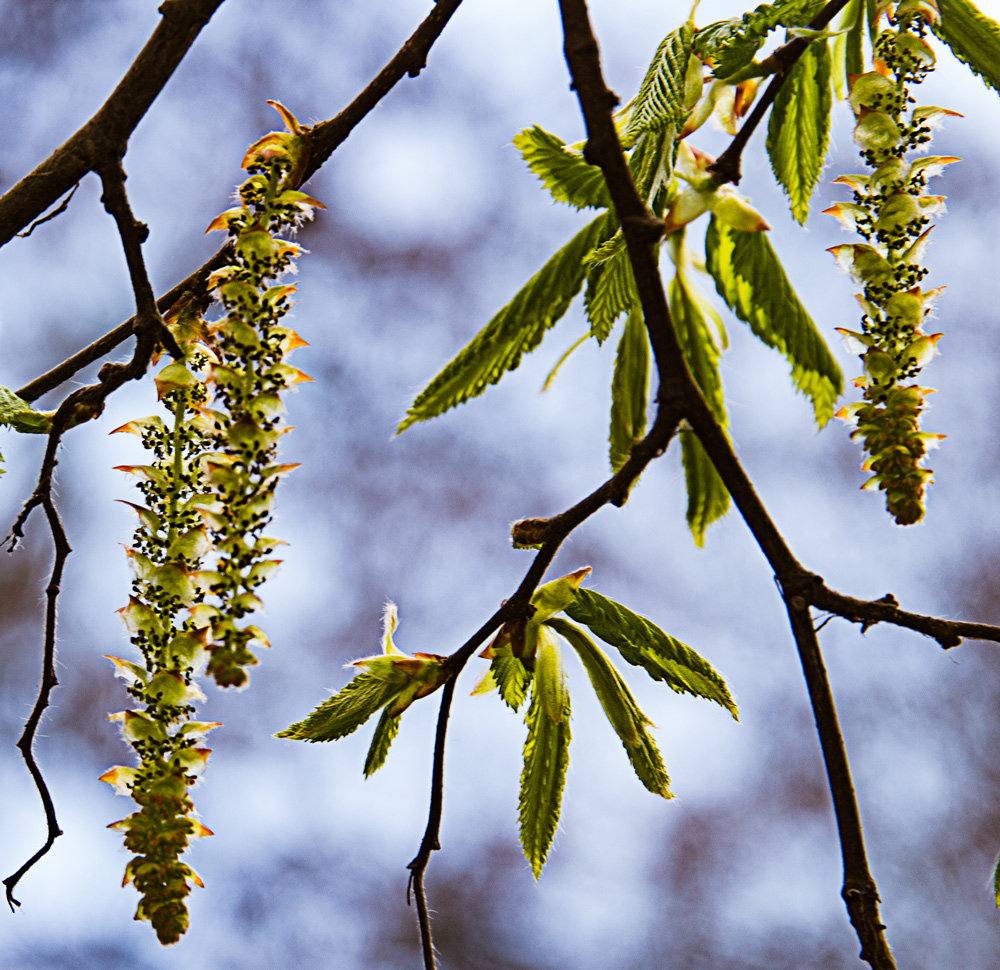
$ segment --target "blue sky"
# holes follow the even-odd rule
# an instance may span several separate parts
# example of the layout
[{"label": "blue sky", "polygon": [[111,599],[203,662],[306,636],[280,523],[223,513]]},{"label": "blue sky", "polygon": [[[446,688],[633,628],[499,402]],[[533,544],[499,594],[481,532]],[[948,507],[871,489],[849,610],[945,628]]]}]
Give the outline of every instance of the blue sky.
[{"label": "blue sky", "polygon": [[[503,384],[437,421],[391,437],[412,396],[586,218],[550,202],[509,141],[534,122],[573,142],[583,131],[562,56],[555,3],[471,1],[456,14],[419,79],[405,81],[352,135],[308,188],[329,206],[305,232],[294,325],[311,343],[294,361],[317,380],[292,396],[286,460],[303,462],[282,493],[274,533],[291,542],[280,574],[263,589],[272,646],[242,694],[210,693],[204,716],[225,722],[195,802],[215,836],[196,845],[190,859],[208,886],[192,895],[192,930],[174,949],[160,949],[147,925],[131,922],[136,895],[118,887],[127,856],[108,824],[131,811],[96,776],[130,755],[104,716],[126,702],[102,655],[129,649],[118,616],[130,583],[121,544],[130,541],[132,484],[112,466],[138,461],[135,444],[109,430],[156,409],[151,382],[122,389],[100,419],[69,434],[57,475],[73,551],[67,570],[59,636],[60,684],[36,746],[67,834],[17,889],[24,908],[0,919],[0,967],[415,967],[415,919],[404,903],[406,868],[424,828],[436,701],[409,710],[384,770],[366,783],[361,774],[369,731],[333,745],[299,745],[270,737],[347,682],[343,664],[377,649],[382,603],[399,604],[401,648],[449,654],[514,590],[530,559],[508,545],[510,521],[564,509],[604,479],[612,345],[582,347],[543,396],[543,377],[584,326],[578,306]],[[569,670],[574,697],[573,756],[557,847],[537,887],[516,846],[516,799],[524,725],[494,698],[468,698],[478,672],[465,672],[452,719],[443,837],[428,878],[445,968],[854,967],[857,947],[838,896],[841,864],[802,678],[768,567],[735,512],[696,550],[684,526],[683,471],[670,453],[646,473],[625,509],[603,509],[565,544],[552,575],[591,564],[593,587],[649,616],[706,656],[731,682],[743,720],[626,673],[657,731],[678,799],[666,804],[640,788],[577,667]],[[935,137],[934,151],[966,159],[933,187],[950,199],[928,254],[929,284],[949,286],[938,312],[942,354],[924,374],[937,393],[926,427],[944,433],[926,524],[903,530],[887,519],[879,496],[859,492],[861,454],[838,421],[818,433],[782,362],[728,317],[731,346],[722,369],[737,450],[794,552],[837,590],[872,599],[891,591],[907,608],[969,619],[997,620],[995,248],[998,102],[961,65],[946,63],[919,97],[963,112]],[[892,941],[906,967],[990,966],[999,956],[989,880],[997,849],[996,647],[969,644],[947,655],[919,636],[876,628],[865,635],[835,619],[822,632]],[[229,201],[245,146],[277,123],[264,99],[278,98],[309,123],[339,111],[427,12],[422,2],[361,5],[315,1],[306,14],[264,2],[224,3],[133,138],[125,162],[134,209],[152,231],[145,251],[156,290],[168,289],[214,250],[202,229]],[[119,244],[90,177],[64,215],[0,253],[0,383],[16,387],[132,313]],[[0,6],[12,29],[0,68],[5,132],[0,188],[8,187],[96,110],[156,22],[155,4],[104,0],[22,30],[12,2]],[[12,872],[40,841],[43,817],[13,744],[34,696],[47,548],[39,519],[23,552],[2,562],[0,869]],[[844,195],[830,179],[859,169],[846,107],[840,106],[829,163],[806,231],[794,226],[755,138],[740,187],[766,216],[789,274],[850,379],[858,368],[832,329],[857,325],[853,287],[824,250],[850,238],[819,210]],[[592,4],[610,86],[629,98],[672,18],[662,3],[602,1]],[[0,512],[9,521],[31,486],[43,441],[5,436]],[[722,1],[699,7],[699,24],[739,11]],[[726,136],[707,131],[698,146],[717,153]]]}]

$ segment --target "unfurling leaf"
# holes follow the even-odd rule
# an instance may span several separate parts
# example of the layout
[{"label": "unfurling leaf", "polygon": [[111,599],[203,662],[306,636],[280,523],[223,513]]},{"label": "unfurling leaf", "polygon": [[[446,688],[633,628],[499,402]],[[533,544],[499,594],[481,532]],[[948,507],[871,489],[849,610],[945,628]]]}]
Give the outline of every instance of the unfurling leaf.
[{"label": "unfurling leaf", "polygon": [[9,389],[0,384],[0,425],[6,425],[19,432],[31,434],[48,434],[51,428],[51,413],[42,412],[34,410],[29,403],[22,399]]},{"label": "unfurling leaf", "polygon": [[513,144],[519,151],[533,173],[538,176],[556,200],[577,207],[610,208],[612,203],[601,169],[587,162],[580,153],[567,147],[561,139],[536,125],[519,133],[513,140]]},{"label": "unfurling leaf", "polygon": [[690,24],[686,24],[667,36],[660,45],[641,84],[622,137],[623,145],[631,147],[642,133],[649,131],[658,132],[670,128],[675,135],[680,133],[687,115],[693,105],[686,96],[688,65],[695,34]]},{"label": "unfurling leaf", "polygon": [[807,47],[778,93],[771,111],[766,145],[773,172],[789,199],[793,217],[804,226],[808,215],[810,199],[821,172],[829,140],[830,115],[832,104],[830,83],[831,73],[831,60],[828,46],[824,43],[812,43]]},{"label": "unfurling leaf", "polygon": [[563,316],[581,287],[585,276],[584,257],[613,233],[611,218],[606,212],[594,220],[553,256],[543,267],[487,325],[427,386],[414,401],[396,432],[401,433],[415,423],[435,417],[475,396],[482,394],[490,384],[496,384],[506,372],[516,369],[523,355],[537,348],[547,331]]},{"label": "unfurling leaf", "polygon": [[754,334],[766,344],[782,353],[792,366],[792,378],[795,386],[811,400],[817,424],[822,426],[832,417],[834,403],[842,391],[843,379],[840,369],[815,325],[793,290],[765,234],[734,231],[712,217],[706,237],[706,264],[719,292],[736,315],[750,326]]},{"label": "unfurling leaf", "polygon": [[587,317],[591,325],[591,334],[600,344],[608,337],[616,321],[622,314],[630,312],[640,303],[627,248],[620,248],[611,258],[593,267],[588,275],[587,288],[584,304]]},{"label": "unfurling leaf", "polygon": [[622,742],[637,777],[648,790],[665,798],[672,798],[669,779],[658,747],[646,728],[652,723],[641,710],[618,671],[600,648],[580,628],[556,616],[548,621],[549,626],[569,642],[577,652],[607,717]]},{"label": "unfurling leaf", "polygon": [[[524,748],[524,765],[521,777],[519,803],[520,837],[525,856],[531,866],[535,879],[539,878],[558,826],[562,797],[569,760],[570,726],[570,705],[568,692],[562,692],[563,706],[556,721],[547,711],[555,698],[550,692],[547,703],[536,679],[525,721],[528,733]],[[559,671],[550,671],[542,675],[548,680]],[[553,659],[547,652],[547,661]]]},{"label": "unfurling leaf", "polygon": [[711,665],[690,647],[667,634],[655,624],[618,603],[588,589],[581,589],[575,601],[564,610],[572,620],[588,627],[598,637],[618,649],[627,662],[644,668],[653,680],[664,681],[676,692],[688,693],[714,701],[728,710],[734,718],[738,718],[738,710],[725,681]]},{"label": "unfurling leaf", "polygon": [[510,655],[500,654],[492,658],[490,672],[504,702],[514,711],[518,711],[526,696],[532,680],[532,675],[525,667],[521,659]]},{"label": "unfurling leaf", "polygon": [[344,688],[321,704],[303,721],[294,723],[275,736],[312,742],[336,740],[352,733],[381,708],[398,696],[406,686],[407,678],[403,675],[401,683],[381,677],[366,671],[357,674]]},{"label": "unfurling leaf", "polygon": [[401,715],[392,715],[390,709],[386,706],[376,727],[366,760],[364,768],[364,774],[366,778],[375,773],[384,763],[393,740],[398,732]]}]

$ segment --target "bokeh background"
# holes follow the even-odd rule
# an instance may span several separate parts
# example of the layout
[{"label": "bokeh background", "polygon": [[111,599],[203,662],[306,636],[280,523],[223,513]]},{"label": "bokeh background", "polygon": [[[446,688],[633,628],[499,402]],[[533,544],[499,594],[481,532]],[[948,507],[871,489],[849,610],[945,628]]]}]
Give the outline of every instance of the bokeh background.
[{"label": "bokeh background", "polygon": [[[129,595],[125,558],[133,484],[112,466],[140,461],[135,441],[108,431],[156,409],[151,381],[122,389],[101,419],[68,434],[58,468],[58,493],[74,552],[66,568],[59,632],[59,685],[35,746],[66,834],[17,888],[22,910],[0,914],[0,968],[292,968],[392,970],[420,965],[414,911],[405,905],[406,875],[425,823],[436,700],[412,707],[384,769],[366,783],[361,774],[370,728],[334,745],[305,745],[271,738],[346,682],[345,662],[377,650],[381,604],[398,603],[402,649],[450,653],[515,589],[531,555],[509,548],[509,522],[566,508],[607,476],[607,420],[614,342],[579,349],[544,396],[543,377],[585,326],[577,305],[518,370],[480,398],[395,440],[394,428],[415,393],[587,217],[550,202],[509,141],[534,122],[574,142],[583,130],[562,57],[556,4],[521,0],[467,0],[434,48],[425,74],[399,84],[308,186],[329,207],[305,231],[294,326],[312,343],[294,361],[316,379],[292,397],[285,460],[303,463],[283,487],[273,533],[290,541],[281,572],[263,590],[272,645],[244,693],[211,692],[203,716],[225,722],[195,802],[215,837],[196,844],[189,859],[208,885],[191,896],[192,929],[175,948],[161,949],[147,925],[131,922],[137,894],[118,887],[127,856],[110,824],[132,810],[96,777],[130,755],[105,717],[127,701],[103,654],[130,650],[116,611]],[[478,671],[465,672],[451,720],[442,844],[427,877],[443,968],[553,970],[857,968],[857,946],[842,903],[835,827],[801,673],[770,571],[736,512],[711,530],[703,551],[686,534],[680,457],[672,452],[648,470],[625,509],[604,509],[566,542],[552,576],[589,563],[594,587],[646,614],[705,655],[731,682],[743,720],[626,671],[641,704],[653,718],[678,798],[664,803],[640,787],[576,664],[572,761],[557,845],[538,885],[518,850],[515,813],[524,725],[494,697],[468,697]],[[929,252],[930,285],[949,285],[939,311],[942,353],[923,377],[939,390],[925,424],[950,436],[937,454],[926,524],[901,530],[885,516],[880,497],[861,492],[860,453],[839,421],[817,433],[807,402],[792,391],[785,364],[732,319],[724,376],[737,451],[799,559],[842,592],[873,599],[891,591],[907,609],[1000,623],[995,225],[1000,214],[996,152],[1000,102],[963,67],[945,57],[919,98],[961,111],[935,139],[933,151],[966,159],[933,186],[950,200]],[[922,637],[893,629],[860,630],[835,618],[822,631],[889,931],[901,968],[994,967],[1000,957],[1000,924],[989,883],[1000,842],[1000,669],[996,645],[969,643],[947,654]],[[215,16],[133,137],[125,162],[134,210],[152,228],[145,254],[158,293],[189,273],[218,245],[202,229],[228,202],[246,144],[278,124],[264,100],[277,97],[307,123],[333,116],[380,67],[428,11],[427,1],[282,3],[231,0]],[[88,118],[111,90],[158,20],[154,0],[6,0],[0,3],[0,189],[11,185]],[[0,382],[15,389],[133,312],[120,245],[90,176],[63,215],[0,253]],[[39,673],[43,592],[52,552],[38,514],[22,549],[0,559],[0,869],[12,873],[45,837],[42,810],[14,745],[33,702]],[[765,214],[789,274],[825,335],[858,322],[852,287],[824,250],[850,238],[818,211],[844,195],[831,178],[859,169],[846,106],[839,106],[827,172],[806,231],[793,224],[755,137],[741,187]],[[608,83],[627,99],[680,11],[648,0],[593,0]],[[0,521],[9,523],[32,486],[45,441],[4,434]],[[740,13],[728,0],[704,0],[698,24]],[[703,128],[697,145],[715,154],[727,138]],[[859,366],[836,345],[847,378]]]}]

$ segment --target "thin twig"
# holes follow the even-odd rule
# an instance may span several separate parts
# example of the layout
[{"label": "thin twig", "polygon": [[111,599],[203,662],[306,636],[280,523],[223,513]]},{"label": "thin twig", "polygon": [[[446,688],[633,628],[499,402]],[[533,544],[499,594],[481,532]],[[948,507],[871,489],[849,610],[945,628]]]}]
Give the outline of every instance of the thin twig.
[{"label": "thin twig", "polygon": [[[34,706],[17,745],[38,791],[46,819],[47,835],[45,842],[17,871],[3,880],[8,904],[12,911],[21,904],[13,895],[14,888],[26,872],[49,851],[57,837],[61,835],[52,798],[33,753],[33,741],[42,716],[49,704],[50,693],[58,683],[55,668],[55,655],[57,604],[65,560],[72,551],[51,495],[51,466],[48,470],[46,489],[39,501],[45,511],[53,541],[55,556],[51,575],[46,591],[46,612],[41,682]],[[58,446],[59,432],[54,431],[50,436],[47,453],[54,455]]]},{"label": "thin twig", "polygon": [[[758,99],[754,109],[728,147],[708,169],[713,174],[720,185],[731,182],[738,185],[741,179],[741,158],[743,150],[797,62],[812,41],[810,37],[798,36],[775,51],[767,60],[774,72],[772,79],[763,95]],[[849,0],[831,0],[808,24],[808,30],[822,30],[846,5]]]},{"label": "thin twig", "polygon": [[37,227],[54,219],[65,211],[80,185],[80,182],[77,182],[63,201],[58,207],[44,216],[35,220],[25,231],[15,233],[18,238],[26,238],[30,236]]},{"label": "thin twig", "polygon": [[425,970],[435,970],[436,964],[431,933],[431,928],[424,884],[424,876],[432,852],[440,849],[440,828],[443,806],[444,758],[448,721],[457,678],[453,677],[445,685],[442,694],[436,730],[429,813],[424,835],[417,854],[407,867],[410,871],[410,883],[417,906]]},{"label": "thin twig", "polygon": [[[798,592],[817,579],[798,563],[763,506],[686,365],[666,302],[653,241],[629,233],[625,213],[638,225],[640,217],[650,218],[631,178],[613,123],[612,110],[616,101],[603,81],[598,50],[585,0],[560,0],[567,61],[587,127],[586,158],[600,166],[616,209],[621,215],[627,244],[661,379],[661,392],[680,399],[681,413],[688,418],[780,581],[810,694],[833,798],[844,861],[844,897],[862,947],[862,956],[877,970],[886,970],[894,966],[884,939],[877,906],[878,894],[867,864],[860,819],[841,734],[806,600]],[[657,344],[668,349],[669,356],[656,352]]]},{"label": "thin twig", "polygon": [[807,603],[801,596],[785,594],[785,602],[793,634],[799,654],[820,742],[834,807],[842,856],[844,876],[842,894],[852,924],[861,944],[860,958],[869,963],[873,970],[896,970],[896,966],[884,934],[885,927],[879,913],[879,894],[868,864],[860,815],[843,738],[828,677]]},{"label": "thin twig", "polygon": [[[404,76],[416,77],[425,65],[429,51],[462,0],[438,0],[430,14],[369,84],[336,116],[313,127],[310,132],[310,160],[304,172],[303,183],[311,177],[355,128]],[[107,355],[135,332],[136,318],[132,317],[17,391],[19,396],[30,402],[68,380],[82,368]],[[199,300],[206,295],[207,277],[226,262],[230,247],[227,243],[203,265],[158,299],[157,303],[160,313],[166,313],[182,295],[189,294]]]},{"label": "thin twig", "polygon": [[0,246],[6,244],[12,237],[53,205],[96,165],[95,146],[112,142],[123,146],[163,88],[199,33],[224,0],[165,0],[160,7],[162,19],[116,88],[95,115],[44,161],[0,197]]}]

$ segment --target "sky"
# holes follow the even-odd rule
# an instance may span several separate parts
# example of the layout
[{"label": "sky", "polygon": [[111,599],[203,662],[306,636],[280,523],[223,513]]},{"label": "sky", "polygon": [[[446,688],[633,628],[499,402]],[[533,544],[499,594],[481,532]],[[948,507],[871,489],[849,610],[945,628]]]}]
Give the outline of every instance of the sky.
[{"label": "sky", "polygon": [[[19,912],[0,915],[0,968],[393,968],[419,966],[415,913],[405,905],[406,873],[426,821],[436,699],[412,707],[382,772],[362,779],[370,728],[336,744],[304,745],[271,737],[347,682],[346,662],[377,651],[383,603],[398,603],[401,649],[450,654],[514,591],[531,558],[509,546],[510,522],[565,509],[605,479],[613,342],[580,348],[544,395],[544,376],[585,327],[579,304],[502,384],[437,420],[392,437],[411,398],[587,218],[551,202],[509,141],[533,123],[575,142],[584,132],[561,52],[556,3],[467,0],[434,49],[422,76],[399,84],[307,186],[328,208],[303,230],[295,327],[310,343],[293,361],[316,379],[291,396],[284,460],[303,464],[282,488],[273,533],[290,542],[280,573],[262,589],[271,646],[243,693],[209,691],[204,716],[225,723],[194,801],[215,836],[195,844],[189,859],[207,885],[191,894],[192,929],[176,947],[161,949],[119,880],[128,857],[110,824],[132,809],[96,777],[130,755],[106,716],[127,702],[103,655],[130,649],[116,611],[128,598],[127,546],[134,484],[113,466],[139,462],[141,449],[110,430],[156,409],[150,380],[121,389],[100,419],[67,435],[56,479],[71,544],[59,624],[59,685],[35,746],[66,834],[18,887]],[[493,697],[468,697],[479,670],[462,674],[450,727],[442,843],[427,876],[442,967],[475,970],[850,968],[861,965],[842,901],[835,827],[799,666],[770,569],[735,511],[696,549],[685,527],[681,461],[670,452],[647,471],[624,509],[602,509],[564,544],[550,575],[592,565],[588,582],[693,646],[727,677],[742,711],[739,725],[719,709],[624,672],[657,733],[677,798],[664,803],[638,785],[578,666],[570,668],[574,740],[562,822],[547,869],[536,885],[517,845],[517,792],[524,724]],[[872,600],[891,591],[906,609],[998,622],[997,413],[992,247],[997,214],[995,136],[1000,104],[964,67],[944,58],[919,99],[963,112],[936,135],[933,152],[965,159],[933,186],[949,200],[928,255],[929,285],[948,285],[935,322],[946,335],[924,379],[937,389],[925,425],[943,433],[925,524],[902,530],[885,515],[880,496],[861,492],[860,450],[839,421],[818,432],[782,361],[731,318],[723,374],[736,449],[793,552],[838,591]],[[950,652],[903,630],[860,630],[836,618],[820,634],[853,768],[884,920],[902,967],[993,966],[1000,954],[990,879],[1000,845],[997,647],[970,643]],[[317,0],[305,7],[232,0],[221,7],[133,137],[125,160],[131,202],[151,230],[145,251],[155,289],[165,291],[215,251],[203,228],[229,203],[246,145],[278,123],[265,99],[278,98],[308,124],[332,116],[356,94],[428,11],[427,3]],[[153,2],[0,2],[0,113],[9,136],[0,155],[0,190],[17,180],[94,113],[158,20]],[[0,383],[16,388],[132,314],[132,299],[117,239],[90,176],[63,215],[0,252]],[[14,871],[43,838],[43,814],[14,744],[34,698],[41,653],[41,606],[50,553],[40,518],[0,576],[0,869]],[[859,170],[846,105],[838,106],[830,156],[807,228],[794,225],[756,137],[740,188],[772,224],[771,241],[849,380],[859,369],[832,329],[857,326],[854,287],[825,250],[850,238],[820,210],[845,196],[832,178]],[[591,5],[609,85],[627,100],[677,14],[671,5],[601,0]],[[0,518],[9,522],[32,487],[44,441],[4,434]],[[705,0],[698,24],[742,11]],[[717,154],[728,138],[704,129],[697,146]],[[65,388],[38,402],[55,408]]]}]

